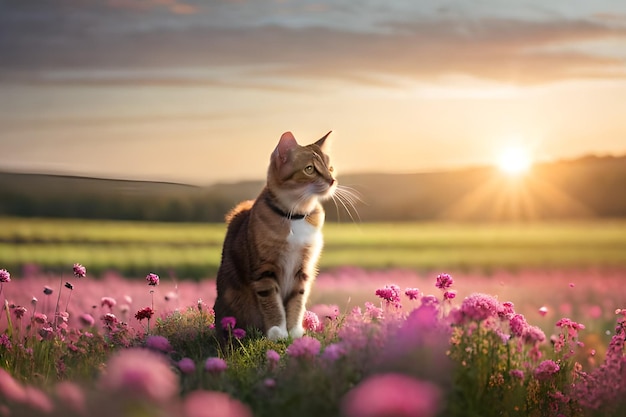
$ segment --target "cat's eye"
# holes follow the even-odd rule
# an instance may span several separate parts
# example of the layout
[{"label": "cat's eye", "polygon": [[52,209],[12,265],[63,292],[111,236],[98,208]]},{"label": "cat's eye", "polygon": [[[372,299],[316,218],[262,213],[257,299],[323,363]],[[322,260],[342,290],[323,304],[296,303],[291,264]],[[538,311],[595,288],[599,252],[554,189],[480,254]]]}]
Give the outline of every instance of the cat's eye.
[{"label": "cat's eye", "polygon": [[314,173],[315,169],[313,165],[308,165],[304,168],[304,172],[308,175],[312,175]]}]

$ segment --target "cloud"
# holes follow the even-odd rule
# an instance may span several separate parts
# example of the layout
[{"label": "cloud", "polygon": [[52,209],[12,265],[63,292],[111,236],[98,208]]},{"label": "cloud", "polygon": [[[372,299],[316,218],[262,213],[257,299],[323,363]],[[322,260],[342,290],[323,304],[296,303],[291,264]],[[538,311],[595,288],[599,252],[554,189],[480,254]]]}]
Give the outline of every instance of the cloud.
[{"label": "cloud", "polygon": [[[19,71],[25,78],[29,72],[54,69],[76,68],[85,70],[107,68],[223,68],[231,66],[248,67],[251,71],[246,76],[225,80],[199,80],[164,77],[137,79],[137,83],[263,86],[275,88],[270,79],[333,79],[365,84],[385,82],[394,78],[421,81],[432,81],[448,75],[462,75],[500,82],[526,85],[587,78],[626,79],[622,50],[613,55],[573,46],[618,39],[626,40],[626,28],[614,19],[576,20],[529,20],[487,17],[463,20],[443,17],[418,18],[400,23],[391,21],[370,31],[347,30],[341,27],[262,25],[235,27],[228,25],[186,24],[181,19],[173,26],[164,18],[150,13],[143,30],[130,30],[130,23],[122,30],[113,30],[123,19],[106,19],[88,15],[82,19],[53,20],[48,17],[37,22],[6,18],[1,19],[0,54],[3,58],[0,69]],[[106,0],[108,5],[123,8],[141,7],[145,9],[164,8],[174,13],[174,6],[187,5],[198,13],[197,4],[180,0]],[[129,80],[106,78],[92,83],[123,83]]]}]

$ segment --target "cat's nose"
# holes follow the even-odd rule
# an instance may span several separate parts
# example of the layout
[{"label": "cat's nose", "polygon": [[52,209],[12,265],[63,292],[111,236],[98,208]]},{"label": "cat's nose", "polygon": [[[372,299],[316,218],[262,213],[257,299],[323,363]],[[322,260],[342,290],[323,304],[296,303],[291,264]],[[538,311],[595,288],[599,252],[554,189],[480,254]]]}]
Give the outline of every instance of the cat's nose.
[{"label": "cat's nose", "polygon": [[333,178],[332,178],[328,180],[329,186],[333,186],[336,182],[337,181]]}]

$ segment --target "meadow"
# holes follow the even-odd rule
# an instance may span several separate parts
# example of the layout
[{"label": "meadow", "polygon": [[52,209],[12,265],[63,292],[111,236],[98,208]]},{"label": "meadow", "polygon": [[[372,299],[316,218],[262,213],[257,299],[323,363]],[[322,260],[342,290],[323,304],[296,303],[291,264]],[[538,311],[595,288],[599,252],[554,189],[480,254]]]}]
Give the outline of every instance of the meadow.
[{"label": "meadow", "polygon": [[[209,270],[202,274],[185,276],[185,263],[169,252],[173,248],[180,257],[194,248],[213,251],[218,256],[224,229],[220,225],[163,224],[3,219],[0,231],[0,301],[4,306],[0,320],[0,415],[106,416],[340,416],[344,417],[503,416],[621,416],[626,402],[626,289],[626,222],[608,222],[478,225],[445,223],[328,225],[321,269],[308,305],[304,338],[273,342],[232,322],[215,323],[211,308],[216,292]],[[219,346],[214,332],[228,331],[228,343]],[[154,259],[134,249],[159,247]],[[3,249],[12,248],[24,258],[13,259]],[[42,256],[56,246],[57,253]]]},{"label": "meadow", "polygon": [[[325,227],[325,251],[320,264],[322,271],[351,264],[371,269],[392,268],[408,268],[420,270],[483,270],[574,267],[626,267],[626,221],[603,221],[481,224],[435,222],[386,224],[380,223],[328,223]],[[126,276],[140,276],[147,270],[158,270],[159,274],[198,279],[213,277],[218,267],[225,228],[224,224],[134,222],[0,218],[0,265],[15,271],[27,265],[38,265],[49,271],[60,271],[77,259],[89,265],[93,276],[114,269]]]}]

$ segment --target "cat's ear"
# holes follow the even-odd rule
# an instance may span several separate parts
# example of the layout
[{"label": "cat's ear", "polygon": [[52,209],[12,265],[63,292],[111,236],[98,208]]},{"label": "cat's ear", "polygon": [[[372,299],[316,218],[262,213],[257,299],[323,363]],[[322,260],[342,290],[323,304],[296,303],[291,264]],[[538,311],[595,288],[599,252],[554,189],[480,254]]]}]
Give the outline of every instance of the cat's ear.
[{"label": "cat's ear", "polygon": [[331,132],[333,131],[329,131],[329,132],[322,137],[322,138],[315,142],[315,144],[319,146],[323,151],[327,151],[327,150],[329,147],[329,143],[327,143],[327,139]]},{"label": "cat's ear", "polygon": [[273,156],[279,159],[281,163],[286,163],[288,158],[289,152],[299,146],[295,138],[291,132],[283,133],[277,146],[274,151]]}]

